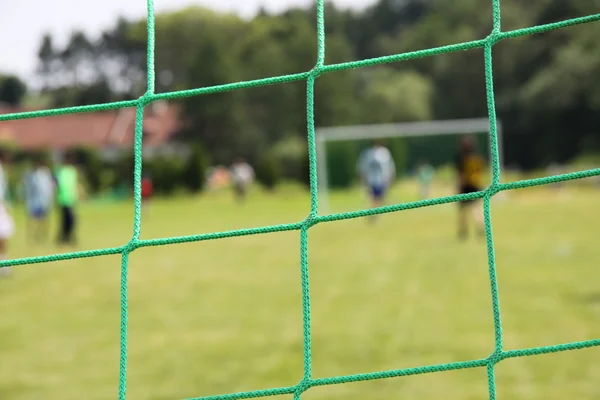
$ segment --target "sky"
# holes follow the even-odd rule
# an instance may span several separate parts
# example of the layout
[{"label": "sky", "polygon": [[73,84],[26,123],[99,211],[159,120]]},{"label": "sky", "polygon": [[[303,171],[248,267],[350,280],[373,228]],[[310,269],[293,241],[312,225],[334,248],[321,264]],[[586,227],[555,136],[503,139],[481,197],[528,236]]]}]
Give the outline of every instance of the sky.
[{"label": "sky", "polygon": [[[71,32],[76,29],[82,30],[92,37],[96,37],[102,30],[113,25],[119,15],[131,18],[143,18],[146,14],[146,0],[0,0],[0,73],[16,74],[28,81],[32,77],[36,66],[37,52],[42,35],[47,32],[52,34],[57,43],[61,44],[65,42]],[[235,12],[244,17],[251,17],[262,6],[273,12],[280,11],[291,6],[299,6],[311,4],[311,0],[155,0],[155,12],[177,9],[192,5],[200,5],[223,11]],[[337,6],[359,9],[373,3],[375,0],[334,0]]]}]

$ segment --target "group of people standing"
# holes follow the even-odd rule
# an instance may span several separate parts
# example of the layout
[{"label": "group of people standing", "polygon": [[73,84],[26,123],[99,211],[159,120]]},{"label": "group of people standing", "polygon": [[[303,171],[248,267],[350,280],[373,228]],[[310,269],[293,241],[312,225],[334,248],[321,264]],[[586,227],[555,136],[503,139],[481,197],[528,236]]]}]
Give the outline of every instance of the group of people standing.
[{"label": "group of people standing", "polygon": [[74,208],[79,197],[79,179],[72,155],[66,154],[62,164],[52,171],[47,160],[42,157],[37,158],[33,168],[25,173],[22,184],[27,216],[27,234],[30,240],[38,242],[48,240],[48,217],[55,204],[59,215],[59,228],[57,238],[58,244],[75,244],[74,230],[76,222]]},{"label": "group of people standing", "polygon": [[[384,146],[382,141],[376,140],[371,146],[363,151],[358,162],[358,169],[361,180],[369,194],[372,207],[380,207],[384,205],[384,200],[396,176],[395,164],[390,151]],[[485,168],[485,161],[477,151],[472,137],[467,136],[460,139],[455,165],[457,172],[457,193],[462,194],[474,193],[483,190],[483,172]],[[484,235],[484,226],[483,215],[480,202],[476,200],[464,200],[459,202],[458,235],[461,240],[468,236],[469,218],[474,221],[478,235]],[[417,174],[421,189],[421,199],[429,198],[429,189],[434,173],[433,168],[421,161]],[[371,220],[375,220],[376,214],[372,214]]]},{"label": "group of people standing", "polygon": [[[53,171],[50,167],[50,163],[43,157],[37,157],[32,167],[24,173],[21,187],[25,205],[26,217],[26,234],[30,243],[39,243],[47,240],[49,233],[49,216],[55,207],[59,216],[59,226],[57,240],[58,245],[75,244],[75,229],[76,219],[74,210],[79,196],[79,184],[78,173],[71,155],[67,154],[61,164]],[[8,184],[5,169],[11,161],[6,154],[0,152],[0,260],[6,259],[7,242],[13,235],[15,231],[15,223],[9,206],[8,191]],[[9,269],[1,267],[0,272],[4,275],[9,274]]]},{"label": "group of people standing", "polygon": [[[53,172],[47,159],[41,157],[35,160],[34,167],[25,173],[22,185],[27,215],[27,224],[26,228],[28,239],[32,242],[46,241],[48,237],[48,216],[53,208],[57,209],[59,217],[58,244],[75,244],[75,237],[74,233],[76,221],[74,209],[79,197],[80,189],[78,174],[71,154],[67,154],[62,162]],[[361,179],[369,193],[372,207],[384,206],[384,200],[396,176],[395,164],[390,151],[379,141],[375,141],[372,146],[364,150],[358,162],[358,168]],[[476,151],[473,141],[469,136],[460,141],[456,164],[458,175],[457,190],[462,194],[477,192],[483,189],[481,180],[484,167],[484,160]],[[10,161],[0,150],[0,260],[6,259],[7,240],[14,234],[15,226],[7,201],[8,186],[4,168]],[[462,239],[466,238],[468,229],[468,219],[472,218],[479,233],[484,234],[482,213],[477,200],[464,200],[459,203],[458,235]],[[236,199],[241,202],[245,199],[247,188],[253,180],[254,172],[251,166],[240,158],[233,163],[230,172]],[[427,198],[429,194],[429,185],[433,176],[433,167],[421,163],[417,176],[422,187],[421,198]],[[147,209],[153,193],[152,179],[145,174],[142,180],[141,196],[143,209]],[[0,274],[8,274],[8,268],[0,268]]]}]

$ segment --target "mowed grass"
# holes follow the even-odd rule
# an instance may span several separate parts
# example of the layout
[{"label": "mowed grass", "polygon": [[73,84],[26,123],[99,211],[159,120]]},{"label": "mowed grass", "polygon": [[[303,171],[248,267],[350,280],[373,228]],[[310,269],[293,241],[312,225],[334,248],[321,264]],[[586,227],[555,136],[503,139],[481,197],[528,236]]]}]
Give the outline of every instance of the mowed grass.
[{"label": "mowed grass", "polygon": [[[313,378],[486,358],[494,349],[493,322],[485,240],[473,236],[466,244],[456,241],[456,205],[443,205],[384,215],[374,225],[362,218],[318,225],[309,231],[309,257],[312,327]],[[128,399],[177,399],[291,385],[300,382],[303,364],[299,232],[288,232],[135,250],[129,264]],[[120,255],[15,267],[12,278],[0,280],[0,400],[113,399],[117,397],[119,350]],[[598,235],[600,191],[592,188],[559,193],[545,188],[512,192],[492,205],[505,350],[600,338],[600,280]],[[300,221],[308,212],[309,197],[302,191],[284,190],[278,194],[253,193],[245,205],[234,204],[228,192],[174,200],[157,200],[142,224],[142,238],[164,237]],[[502,361],[497,367],[498,399],[600,399],[600,347],[576,351]],[[302,395],[302,399],[376,399],[488,399],[485,369],[473,369],[314,388]],[[132,204],[87,204],[80,207],[80,250],[122,245],[129,240],[132,230]],[[21,214],[17,209],[19,230],[12,242],[11,256],[18,257],[61,252],[51,245],[27,246]],[[334,194],[332,201],[334,211],[362,208],[364,201],[358,192]],[[392,201],[413,200],[414,187],[405,184],[393,193]],[[292,395],[274,398],[292,400]],[[441,188],[436,195],[448,194]]]}]

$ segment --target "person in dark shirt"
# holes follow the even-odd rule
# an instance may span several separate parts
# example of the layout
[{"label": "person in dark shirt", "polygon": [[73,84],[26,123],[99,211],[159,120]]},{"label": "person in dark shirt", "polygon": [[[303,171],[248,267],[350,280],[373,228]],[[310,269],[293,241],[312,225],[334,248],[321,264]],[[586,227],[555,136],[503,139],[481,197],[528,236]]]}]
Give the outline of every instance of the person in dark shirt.
[{"label": "person in dark shirt", "polygon": [[56,202],[59,208],[60,213],[58,241],[59,245],[76,245],[76,240],[75,233],[78,220],[76,216],[76,209],[79,201],[84,193],[80,184],[79,175],[74,154],[68,152],[65,156],[62,165],[59,166],[56,172],[57,183],[56,191],[57,195]]},{"label": "person in dark shirt", "polygon": [[[458,155],[456,161],[456,166],[458,174],[458,193],[463,194],[477,192],[483,190],[483,186],[482,177],[485,164],[484,160],[476,151],[473,140],[470,136],[465,136],[460,142]],[[459,203],[459,218],[458,233],[460,239],[465,239],[468,235],[468,218],[472,216],[479,234],[484,235],[483,213],[479,201],[475,200],[464,200]]]}]

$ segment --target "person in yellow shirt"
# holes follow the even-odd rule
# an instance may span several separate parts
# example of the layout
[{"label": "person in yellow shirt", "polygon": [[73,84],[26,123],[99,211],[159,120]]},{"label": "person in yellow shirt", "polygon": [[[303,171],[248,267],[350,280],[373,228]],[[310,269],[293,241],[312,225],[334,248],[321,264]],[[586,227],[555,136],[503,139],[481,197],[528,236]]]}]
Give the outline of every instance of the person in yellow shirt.
[{"label": "person in yellow shirt", "polygon": [[[483,173],[485,165],[485,161],[476,151],[473,140],[470,136],[462,138],[460,142],[456,168],[458,173],[458,185],[459,193],[463,194],[477,192],[483,190]],[[485,235],[482,209],[479,201],[475,200],[466,200],[459,203],[459,218],[458,233],[460,239],[465,239],[468,235],[468,220],[471,215],[475,223],[477,231],[481,235]]]}]

